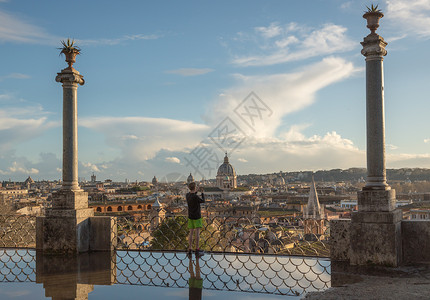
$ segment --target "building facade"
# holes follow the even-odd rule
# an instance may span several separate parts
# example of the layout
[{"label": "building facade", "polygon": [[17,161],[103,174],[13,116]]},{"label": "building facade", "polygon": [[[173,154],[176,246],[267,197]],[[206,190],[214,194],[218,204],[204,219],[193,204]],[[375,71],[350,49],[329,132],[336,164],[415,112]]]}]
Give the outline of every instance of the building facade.
[{"label": "building facade", "polygon": [[218,168],[218,170],[216,178],[216,186],[222,190],[225,191],[229,191],[234,189],[237,188],[237,176],[234,167],[229,163],[229,159],[228,158],[227,153],[226,153],[223,164]]}]

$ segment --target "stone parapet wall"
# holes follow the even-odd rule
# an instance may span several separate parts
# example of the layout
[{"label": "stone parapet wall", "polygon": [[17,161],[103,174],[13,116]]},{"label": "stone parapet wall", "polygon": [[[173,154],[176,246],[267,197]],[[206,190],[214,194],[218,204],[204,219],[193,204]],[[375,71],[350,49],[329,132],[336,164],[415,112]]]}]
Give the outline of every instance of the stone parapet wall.
[{"label": "stone parapet wall", "polygon": [[409,220],[404,220],[401,227],[402,233],[402,239],[403,257],[404,263],[413,263],[430,262],[430,220],[417,221]]},{"label": "stone parapet wall", "polygon": [[[430,263],[430,220],[421,221],[405,220],[400,221],[401,226],[402,262],[403,264],[422,263]],[[344,219],[346,220],[334,220],[330,221],[330,236],[331,258],[332,261],[351,261],[351,243],[350,239],[351,235],[351,220]]]},{"label": "stone parapet wall", "polygon": [[341,219],[337,220],[330,220],[330,235],[329,244],[331,248],[331,260],[336,261],[349,261],[350,255],[350,240],[351,220],[347,219]]}]

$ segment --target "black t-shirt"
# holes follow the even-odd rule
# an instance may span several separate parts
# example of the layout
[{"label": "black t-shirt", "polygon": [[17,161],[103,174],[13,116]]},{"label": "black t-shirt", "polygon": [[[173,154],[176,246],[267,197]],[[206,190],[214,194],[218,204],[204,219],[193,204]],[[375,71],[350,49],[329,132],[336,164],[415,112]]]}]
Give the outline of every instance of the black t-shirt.
[{"label": "black t-shirt", "polygon": [[204,195],[202,192],[201,197],[201,198],[195,193],[190,193],[190,192],[186,194],[186,198],[188,207],[188,218],[191,219],[196,220],[201,218],[201,210],[200,203],[204,203],[205,201]]}]

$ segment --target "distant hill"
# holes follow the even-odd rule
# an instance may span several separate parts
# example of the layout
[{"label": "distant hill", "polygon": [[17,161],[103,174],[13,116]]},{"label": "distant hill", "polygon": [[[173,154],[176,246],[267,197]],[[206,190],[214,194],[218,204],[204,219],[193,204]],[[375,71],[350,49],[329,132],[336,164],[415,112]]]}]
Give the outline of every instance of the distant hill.
[{"label": "distant hill", "polygon": [[[315,181],[336,182],[345,181],[358,182],[366,179],[367,173],[367,169],[363,168],[352,168],[344,170],[340,169],[324,170],[319,170],[315,172],[308,171],[290,172],[282,172],[266,174],[258,174],[238,175],[238,181],[244,180],[249,184],[255,184],[261,182],[267,182],[268,180],[272,180],[278,177],[283,177],[286,182],[302,181],[303,182],[310,182],[313,174],[314,174]],[[413,182],[418,181],[430,181],[430,169],[418,168],[403,168],[399,169],[387,169],[387,181],[404,181],[409,180]]]}]

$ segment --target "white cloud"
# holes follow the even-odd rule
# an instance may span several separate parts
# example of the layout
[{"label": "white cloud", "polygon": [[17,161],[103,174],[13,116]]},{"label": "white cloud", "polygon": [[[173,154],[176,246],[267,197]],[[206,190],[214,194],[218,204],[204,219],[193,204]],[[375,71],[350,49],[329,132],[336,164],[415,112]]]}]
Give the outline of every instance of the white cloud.
[{"label": "white cloud", "polygon": [[357,44],[348,38],[346,34],[347,29],[343,26],[332,24],[325,24],[316,29],[311,29],[299,26],[295,23],[291,23],[284,26],[273,23],[267,27],[257,27],[255,30],[257,37],[246,39],[237,39],[242,42],[249,41],[257,45],[250,45],[249,48],[259,50],[262,54],[241,55],[234,58],[233,63],[242,66],[262,66],[271,65],[293,61],[302,60],[318,56],[323,56],[352,50]]},{"label": "white cloud", "polygon": [[44,110],[40,104],[36,104],[20,99],[16,99],[9,95],[0,95],[0,102],[2,107],[0,109],[0,138],[1,142],[0,146],[0,150],[10,149],[19,142],[30,140],[42,134],[45,130],[59,125],[59,122],[49,122],[46,115],[50,114]]},{"label": "white cloud", "polygon": [[120,138],[123,140],[138,140],[139,138],[135,135],[125,135]]},{"label": "white cloud", "polygon": [[243,158],[238,158],[237,160],[241,162],[244,162],[245,163],[249,161]]},{"label": "white cloud", "polygon": [[38,174],[39,172],[39,170],[32,168],[28,169],[21,165],[19,165],[16,161],[12,163],[12,167],[11,165],[8,169],[9,172],[13,174],[14,173],[33,174]]},{"label": "white cloud", "polygon": [[[353,64],[342,59],[333,57],[323,59],[321,62],[305,66],[296,72],[259,76],[247,76],[239,74],[235,76],[237,80],[237,84],[233,87],[223,92],[224,97],[218,97],[208,109],[205,118],[213,127],[219,122],[227,116],[231,117],[245,133],[258,137],[273,137],[281,124],[284,117],[291,113],[298,111],[307,107],[314,103],[318,91],[327,86],[339,81],[346,79],[356,73],[360,69],[354,68]],[[271,116],[260,119],[254,118],[255,123],[253,130],[234,114],[235,109],[251,91],[254,91],[271,110],[273,112]]]},{"label": "white cloud", "polygon": [[352,1],[348,1],[343,3],[342,3],[340,7],[340,8],[344,10],[348,10],[350,7],[351,9]]},{"label": "white cloud", "polygon": [[100,172],[100,170],[96,165],[89,162],[87,163],[82,163],[82,166],[88,169],[93,172]]},{"label": "white cloud", "polygon": [[80,125],[103,133],[106,138],[106,142],[110,147],[119,148],[122,152],[122,157],[130,161],[144,161],[152,158],[162,149],[173,151],[181,150],[194,147],[209,131],[208,125],[198,124],[188,121],[183,121],[164,118],[130,117],[100,117],[98,118],[84,118],[79,120]]},{"label": "white cloud", "polygon": [[[18,17],[6,11],[0,10],[0,41],[7,42],[14,42],[35,44],[54,45],[58,45],[60,40],[64,40],[64,37],[56,36],[48,32],[42,27],[32,24],[22,16]],[[149,40],[157,39],[161,37],[160,35],[152,34],[134,34],[132,35],[128,34],[117,38],[78,39],[75,40],[81,45],[116,45],[126,41]]]},{"label": "white cloud", "polygon": [[421,38],[430,38],[430,1],[426,0],[386,0],[387,10],[386,16],[399,31],[409,35],[415,35]]},{"label": "white cloud", "polygon": [[430,143],[430,138],[426,138],[428,139],[424,139],[424,143]]},{"label": "white cloud", "polygon": [[404,168],[406,167],[411,168],[415,167],[422,168],[430,168],[430,154],[415,154],[407,153],[409,154],[402,153],[404,154],[387,154],[387,167],[390,168]]},{"label": "white cloud", "polygon": [[55,43],[58,43],[59,39],[56,37],[48,33],[42,28],[38,26],[31,24],[25,20],[17,17],[11,14],[4,11],[0,10],[0,41],[15,42],[29,43],[38,44],[51,44],[55,39]]},{"label": "white cloud", "polygon": [[147,35],[143,34],[136,34],[134,35],[125,35],[121,37],[117,38],[110,38],[88,39],[76,39],[76,42],[80,45],[89,45],[93,46],[106,45],[116,45],[122,43],[126,41],[147,40],[151,40],[158,39],[161,37],[160,35],[152,34]]},{"label": "white cloud", "polygon": [[214,71],[213,69],[207,68],[180,68],[182,69],[178,69],[165,71],[165,73],[181,75],[182,76],[194,76],[206,74]]},{"label": "white cloud", "polygon": [[279,23],[272,23],[267,27],[256,27],[255,30],[256,32],[261,34],[263,37],[268,38],[272,38],[280,35],[283,31],[283,29],[277,24]]},{"label": "white cloud", "polygon": [[179,158],[175,157],[166,157],[165,161],[166,160],[168,162],[176,163],[179,164],[181,162]]},{"label": "white cloud", "polygon": [[18,73],[12,73],[4,76],[0,76],[0,81],[2,81],[6,79],[28,79],[32,77],[26,74]]},{"label": "white cloud", "polygon": [[[299,130],[300,126],[292,126],[289,130],[290,134],[277,138],[262,138],[248,137],[233,156],[238,155],[245,158],[249,163],[236,169],[239,174],[273,172],[273,170],[311,170],[341,168],[347,168],[355,166],[361,167],[365,165],[365,151],[355,146],[351,140],[343,138],[336,132],[329,132],[322,136],[318,135],[306,136]],[[290,133],[294,130],[294,134]]]}]

